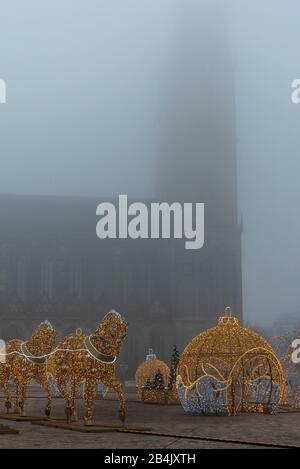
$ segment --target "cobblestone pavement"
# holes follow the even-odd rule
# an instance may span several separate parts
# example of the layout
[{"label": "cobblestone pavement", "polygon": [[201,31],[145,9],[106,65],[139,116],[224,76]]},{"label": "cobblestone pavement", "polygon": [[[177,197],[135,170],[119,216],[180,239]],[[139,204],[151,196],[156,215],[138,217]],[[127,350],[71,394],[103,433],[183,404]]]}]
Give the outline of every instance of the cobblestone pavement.
[{"label": "cobblestone pavement", "polygon": [[[295,445],[300,446],[300,413],[293,413],[281,412],[275,415],[245,414],[234,417],[200,416],[190,416],[184,413],[180,405],[168,406],[153,405],[137,403],[134,399],[134,395],[129,395],[127,401],[127,416],[126,425],[151,427],[152,431],[185,435],[198,435],[207,437],[233,439]],[[34,425],[29,422],[17,422],[5,420],[0,418],[0,423],[18,429],[20,433],[16,435],[0,435],[0,448],[105,448],[109,449],[128,448],[165,448],[174,449],[203,448],[256,448],[245,444],[214,442],[168,437],[128,434],[114,432],[98,433],[81,433],[73,431]],[[95,421],[117,422],[118,403],[112,395],[108,395],[104,400],[96,400],[94,410]],[[39,393],[31,392],[27,404],[27,413],[42,414],[45,404],[45,398]],[[53,400],[53,417],[64,417],[63,399],[57,398]],[[83,412],[81,399],[79,402],[78,409],[80,418]],[[4,412],[4,399],[0,398],[0,411]]]}]

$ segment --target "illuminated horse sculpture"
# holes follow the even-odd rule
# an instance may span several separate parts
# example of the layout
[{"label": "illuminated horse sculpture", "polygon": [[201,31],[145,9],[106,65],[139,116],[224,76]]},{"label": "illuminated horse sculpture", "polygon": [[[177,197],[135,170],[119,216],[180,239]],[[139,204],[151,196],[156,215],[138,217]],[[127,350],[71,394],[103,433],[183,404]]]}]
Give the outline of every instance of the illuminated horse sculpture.
[{"label": "illuminated horse sculpture", "polygon": [[48,321],[44,321],[37,327],[28,341],[24,342],[18,339],[14,339],[6,343],[6,362],[0,365],[0,383],[3,387],[7,399],[6,403],[7,411],[11,406],[11,397],[8,388],[8,381],[11,376],[13,378],[15,389],[15,411],[25,416],[24,408],[26,397],[27,384],[32,380],[36,381],[46,390],[48,401],[45,410],[46,415],[50,415],[51,405],[51,388],[47,378],[46,369],[46,359],[53,348],[57,333]]},{"label": "illuminated horse sculpture", "polygon": [[1,360],[0,367],[0,385],[3,389],[4,393],[6,397],[5,405],[8,413],[11,408],[12,404],[12,399],[11,394],[9,388],[10,370],[10,366],[6,362],[6,347],[1,347],[0,356]]},{"label": "illuminated horse sculpture", "polygon": [[53,353],[47,360],[47,371],[53,378],[59,391],[65,400],[65,409],[68,421],[69,423],[72,417],[76,419],[76,399],[79,386],[83,383],[83,396],[85,407],[85,412],[84,421],[86,425],[92,424],[92,410],[93,402],[96,397],[96,389],[98,380],[117,393],[119,401],[119,416],[122,422],[125,418],[125,402],[122,384],[115,378],[115,363],[123,341],[127,334],[128,324],[120,315],[114,311],[110,311],[105,316],[98,326],[90,336],[85,336],[80,329],[64,338],[59,344]]}]

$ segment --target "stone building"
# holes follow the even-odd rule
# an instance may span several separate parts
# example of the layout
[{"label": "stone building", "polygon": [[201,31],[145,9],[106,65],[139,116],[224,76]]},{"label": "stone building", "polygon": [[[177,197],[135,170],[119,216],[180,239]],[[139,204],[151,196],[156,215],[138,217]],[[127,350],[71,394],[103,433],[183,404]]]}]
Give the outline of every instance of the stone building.
[{"label": "stone building", "polygon": [[235,311],[241,312],[239,227],[226,227],[221,230],[217,227],[207,227],[205,247],[197,251],[185,251],[184,240],[101,240],[96,237],[96,207],[99,200],[87,198],[32,196],[0,196],[1,231],[0,236],[0,294],[1,336],[5,339],[17,337],[25,339],[30,335],[33,327],[43,320],[49,319],[61,335],[81,327],[88,332],[96,326],[106,312],[112,308],[122,313],[129,322],[129,333],[124,346],[120,363],[129,370],[127,376],[133,376],[136,365],[143,359],[149,346],[162,358],[168,360],[174,342],[181,348],[200,330],[214,324],[217,316],[226,304],[231,304]]}]

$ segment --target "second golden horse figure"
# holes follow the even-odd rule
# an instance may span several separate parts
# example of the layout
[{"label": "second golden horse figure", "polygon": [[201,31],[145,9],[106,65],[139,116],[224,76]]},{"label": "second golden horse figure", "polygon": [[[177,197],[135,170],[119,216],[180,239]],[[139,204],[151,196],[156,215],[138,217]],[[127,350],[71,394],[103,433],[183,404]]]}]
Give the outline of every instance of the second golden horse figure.
[{"label": "second golden horse figure", "polygon": [[114,311],[109,311],[100,323],[90,336],[85,336],[80,329],[65,337],[56,348],[49,356],[46,363],[47,374],[52,376],[58,389],[65,401],[65,409],[68,421],[72,418],[76,419],[76,399],[79,386],[83,383],[83,396],[85,407],[85,411],[84,420],[86,425],[92,424],[92,411],[93,403],[96,397],[97,383],[100,381],[110,389],[117,393],[119,401],[119,416],[122,422],[125,418],[125,402],[122,384],[116,379],[115,372],[116,359],[119,354],[123,341],[126,337],[128,326],[127,322],[122,318],[120,314]]}]

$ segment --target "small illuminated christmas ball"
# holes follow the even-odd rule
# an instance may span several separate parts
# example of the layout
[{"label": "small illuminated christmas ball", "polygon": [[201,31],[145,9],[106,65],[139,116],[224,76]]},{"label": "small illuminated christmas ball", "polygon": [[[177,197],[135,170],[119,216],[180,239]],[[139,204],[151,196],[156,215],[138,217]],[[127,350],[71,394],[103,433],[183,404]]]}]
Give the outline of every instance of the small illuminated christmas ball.
[{"label": "small illuminated christmas ball", "polygon": [[135,381],[137,393],[137,400],[144,400],[144,396],[151,390],[164,390],[168,385],[170,370],[166,363],[161,360],[157,359],[155,354],[153,352],[150,348],[147,357],[146,355],[146,360],[141,363],[138,367],[136,371],[135,377]]},{"label": "small illuminated christmas ball", "polygon": [[270,344],[256,333],[239,325],[238,319],[231,314],[231,308],[227,307],[224,315],[219,318],[218,325],[199,334],[189,343],[183,352],[177,370],[177,389],[180,401],[185,411],[192,414],[216,414],[235,415],[240,412],[255,412],[274,413],[283,396],[284,386],[284,377],[281,364]]}]

